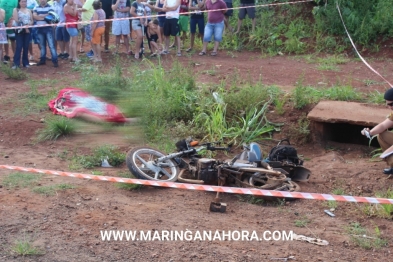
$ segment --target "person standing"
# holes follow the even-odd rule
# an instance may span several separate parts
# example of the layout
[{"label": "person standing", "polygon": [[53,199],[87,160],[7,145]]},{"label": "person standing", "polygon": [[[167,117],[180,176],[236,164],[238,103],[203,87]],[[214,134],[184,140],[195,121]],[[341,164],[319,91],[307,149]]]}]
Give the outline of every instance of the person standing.
[{"label": "person standing", "polygon": [[78,22],[78,15],[77,6],[74,0],[67,0],[67,3],[64,7],[65,20],[67,24],[66,27],[66,29],[70,37],[69,49],[70,51],[70,58],[71,62],[75,62],[77,63],[81,60],[79,60],[77,55],[77,51],[78,33],[77,24],[68,24],[69,23],[73,23]]},{"label": "person standing", "polygon": [[230,25],[229,20],[232,15],[233,17],[233,0],[224,0],[225,4],[226,2],[227,8],[228,8],[226,13],[224,14],[224,18],[225,28],[230,31],[229,32],[233,33],[234,31],[234,30]]},{"label": "person standing", "polygon": [[[37,33],[37,29],[36,27],[32,27],[31,29],[30,27],[30,36],[29,51],[30,55],[29,57],[29,61],[33,61],[34,59],[33,44],[39,45],[38,44]],[[27,8],[32,11],[38,4],[36,0],[27,0]],[[34,25],[34,22],[33,23]]]},{"label": "person standing", "polygon": [[205,27],[203,42],[203,48],[199,55],[201,56],[206,55],[207,46],[209,41],[214,34],[214,48],[212,52],[211,51],[211,56],[216,56],[218,50],[219,44],[222,40],[222,36],[224,29],[224,14],[227,8],[225,2],[222,0],[206,0],[206,10],[208,10],[208,21]]},{"label": "person standing", "polygon": [[[127,54],[131,54],[130,48],[129,47],[129,43],[128,36],[130,33],[130,24],[129,19],[123,19],[119,20],[114,20],[112,24],[112,32],[116,37],[116,49],[115,53],[118,53],[120,44],[121,36],[123,36],[124,44],[125,45]],[[131,5],[129,0],[112,0],[112,9],[114,12],[114,18],[128,18],[130,13]]]},{"label": "person standing", "polygon": [[37,35],[39,40],[40,50],[40,60],[37,64],[37,66],[46,65],[46,45],[48,44],[51,54],[51,59],[54,67],[58,67],[58,58],[54,43],[54,37],[52,27],[46,22],[45,18],[50,11],[54,12],[54,10],[47,2],[47,0],[40,0],[39,4],[33,11],[33,17],[36,21],[37,25],[49,25],[47,26],[42,26],[37,29]]},{"label": "person standing", "polygon": [[[93,15],[94,11],[93,4],[94,0],[85,0],[84,4],[83,4],[82,8],[78,8],[77,11],[83,12],[81,16],[82,20],[83,29],[85,33],[85,37],[87,42],[91,42],[91,36],[92,38],[90,21]],[[91,45],[91,50],[85,54],[87,57],[92,58],[94,57],[92,46]],[[81,46],[81,52],[82,50],[82,44]]]},{"label": "person standing", "polygon": [[192,12],[190,20],[190,31],[191,35],[190,42],[190,47],[185,52],[189,52],[193,50],[194,46],[196,30],[196,29],[198,25],[198,38],[200,38],[202,43],[203,41],[204,29],[205,25],[204,18],[204,13],[200,11],[205,9],[205,0],[191,0],[189,4],[189,10],[195,12]]},{"label": "person standing", "polygon": [[255,15],[256,11],[255,6],[255,0],[240,0],[240,7],[244,7],[239,10],[238,16],[238,20],[237,31],[234,33],[237,34],[241,31],[240,30],[242,24],[242,20],[245,18],[246,14],[247,14],[250,19],[252,19],[252,32],[256,31],[255,30],[255,22],[256,24]]},{"label": "person standing", "polygon": [[[28,52],[29,45],[30,39],[30,28],[24,28],[22,29],[16,29],[16,35],[15,33],[16,41],[16,50],[14,56],[14,64],[12,68],[15,69],[20,67],[21,58],[21,54],[23,51],[22,57],[22,61],[23,67],[27,68],[29,67]],[[33,23],[33,19],[31,11],[27,7],[27,0],[19,0],[17,7],[13,11],[13,18],[19,26],[32,25]]]},{"label": "person standing", "polygon": [[55,12],[58,14],[59,18],[59,23],[56,27],[55,32],[55,38],[56,42],[55,45],[57,50],[57,44],[60,48],[60,53],[57,57],[64,59],[68,59],[69,55],[69,48],[70,36],[64,24],[66,21],[66,19],[64,11],[64,7],[66,3],[66,0],[55,0],[52,6]]},{"label": "person standing", "polygon": [[189,13],[189,6],[190,0],[181,0],[179,14],[180,12],[179,23],[179,32],[180,38],[183,44],[184,44],[187,37],[187,34],[189,30],[189,26],[190,22],[188,11]]},{"label": "person standing", "polygon": [[[84,53],[84,49],[83,49],[85,38],[85,29],[83,24],[82,23],[78,23],[77,28],[80,33],[81,37],[79,52],[80,53]],[[85,2],[84,0],[74,0],[74,2],[77,6],[78,14],[78,21],[81,22],[82,20],[82,11],[80,11],[82,8]]]},{"label": "person standing", "polygon": [[132,3],[130,12],[131,16],[136,19],[132,19],[132,30],[137,33],[136,34],[137,36],[135,44],[135,59],[139,59],[141,55],[143,52],[142,48],[143,38],[144,27],[148,26],[147,25],[147,22],[145,16],[146,16],[146,12],[145,7],[142,3],[142,0],[137,0]]},{"label": "person standing", "polygon": [[92,20],[91,26],[92,36],[92,44],[94,55],[93,63],[94,62],[102,62],[101,53],[101,38],[105,31],[105,24],[104,20],[106,15],[103,9],[102,8],[102,4],[99,0],[95,0],[93,3],[93,7],[95,11],[91,20]]},{"label": "person standing", "polygon": [[[2,0],[0,3],[0,9],[3,9],[5,12],[4,24],[7,25],[9,21],[10,18],[12,18],[14,8],[16,8],[18,4],[18,0]],[[15,34],[13,30],[7,29],[9,30],[6,30],[7,37],[11,42],[11,47],[14,54],[15,52],[15,47],[16,49],[15,42]],[[7,42],[4,46],[5,52],[4,60],[6,61],[10,61],[9,47],[8,40]]]},{"label": "person standing", "polygon": [[[110,33],[112,22],[113,21],[105,21],[104,43],[104,52],[107,53],[109,52],[109,47]],[[112,0],[101,0],[102,6],[103,11],[104,9],[105,15],[105,19],[112,19],[113,17],[113,11],[111,5],[112,7]]]},{"label": "person standing", "polygon": [[[8,43],[6,32],[5,30],[0,30],[0,61],[3,62],[4,62],[3,57],[3,48],[4,44]],[[0,29],[5,28],[4,20],[5,18],[5,10],[0,8]]]},{"label": "person standing", "polygon": [[181,50],[179,33],[180,31],[178,21],[179,23],[179,13],[181,0],[166,0],[163,7],[162,11],[166,13],[166,18],[164,26],[165,46],[163,52],[162,50],[162,54],[169,54],[169,46],[170,36],[174,36],[175,38],[175,42],[177,46],[177,56],[181,56]]}]

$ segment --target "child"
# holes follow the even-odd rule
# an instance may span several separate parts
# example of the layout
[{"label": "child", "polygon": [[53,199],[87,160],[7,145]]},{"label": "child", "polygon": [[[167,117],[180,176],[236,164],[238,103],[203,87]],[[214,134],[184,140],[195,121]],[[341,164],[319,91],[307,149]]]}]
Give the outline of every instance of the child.
[{"label": "child", "polygon": [[151,57],[157,56],[159,53],[160,52],[159,47],[157,43],[161,43],[161,39],[159,37],[160,34],[159,23],[157,19],[154,19],[148,23],[147,36],[150,42],[152,54]]},{"label": "child", "polygon": [[[4,44],[8,43],[6,32],[5,30],[0,30],[0,61],[3,62],[3,48]],[[5,18],[5,10],[0,8],[0,28],[3,29],[5,28],[4,20]]]}]

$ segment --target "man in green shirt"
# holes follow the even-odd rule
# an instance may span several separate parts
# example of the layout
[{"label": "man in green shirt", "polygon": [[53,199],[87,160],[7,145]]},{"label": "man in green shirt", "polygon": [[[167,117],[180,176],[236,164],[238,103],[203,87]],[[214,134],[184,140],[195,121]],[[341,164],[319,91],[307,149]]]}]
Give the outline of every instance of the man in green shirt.
[{"label": "man in green shirt", "polygon": [[[13,13],[13,9],[17,7],[18,3],[18,0],[0,0],[0,8],[5,10],[5,18],[4,23],[6,26]],[[13,30],[7,30],[7,36],[9,40],[10,38],[11,43],[11,47],[13,51],[14,54],[15,52],[15,47],[16,49],[15,40],[15,34]],[[10,61],[9,50],[9,44],[5,44],[4,46],[5,52],[4,60],[6,61]]]}]

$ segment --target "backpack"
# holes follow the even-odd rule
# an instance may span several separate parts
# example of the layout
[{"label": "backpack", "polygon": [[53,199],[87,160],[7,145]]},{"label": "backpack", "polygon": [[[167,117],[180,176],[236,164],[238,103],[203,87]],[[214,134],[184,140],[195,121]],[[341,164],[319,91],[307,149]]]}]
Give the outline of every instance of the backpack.
[{"label": "backpack", "polygon": [[[279,142],[277,146],[273,147],[270,152],[268,158],[269,161],[286,161],[291,162],[296,165],[302,165],[303,161],[299,159],[297,155],[297,151],[290,143],[288,139],[284,139]],[[281,143],[283,142],[285,141],[289,144],[282,145]]]}]

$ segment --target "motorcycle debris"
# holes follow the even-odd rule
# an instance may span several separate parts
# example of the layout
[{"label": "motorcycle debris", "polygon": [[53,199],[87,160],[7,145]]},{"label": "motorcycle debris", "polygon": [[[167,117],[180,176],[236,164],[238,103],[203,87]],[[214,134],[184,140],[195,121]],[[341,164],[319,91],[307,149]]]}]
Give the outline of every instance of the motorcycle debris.
[{"label": "motorcycle debris", "polygon": [[331,212],[328,210],[324,210],[324,212],[328,215],[332,217],[335,217],[335,215]]},{"label": "motorcycle debris", "polygon": [[218,212],[225,213],[226,211],[227,204],[225,203],[221,203],[211,202],[210,207],[210,211],[213,212]]},{"label": "motorcycle debris", "polygon": [[104,158],[103,160],[102,158],[102,163],[101,167],[114,167],[110,165],[108,161],[108,158]]},{"label": "motorcycle debris", "polygon": [[285,261],[292,260],[296,260],[294,256],[288,256],[290,257],[280,258],[272,258],[269,260],[281,260]]}]

